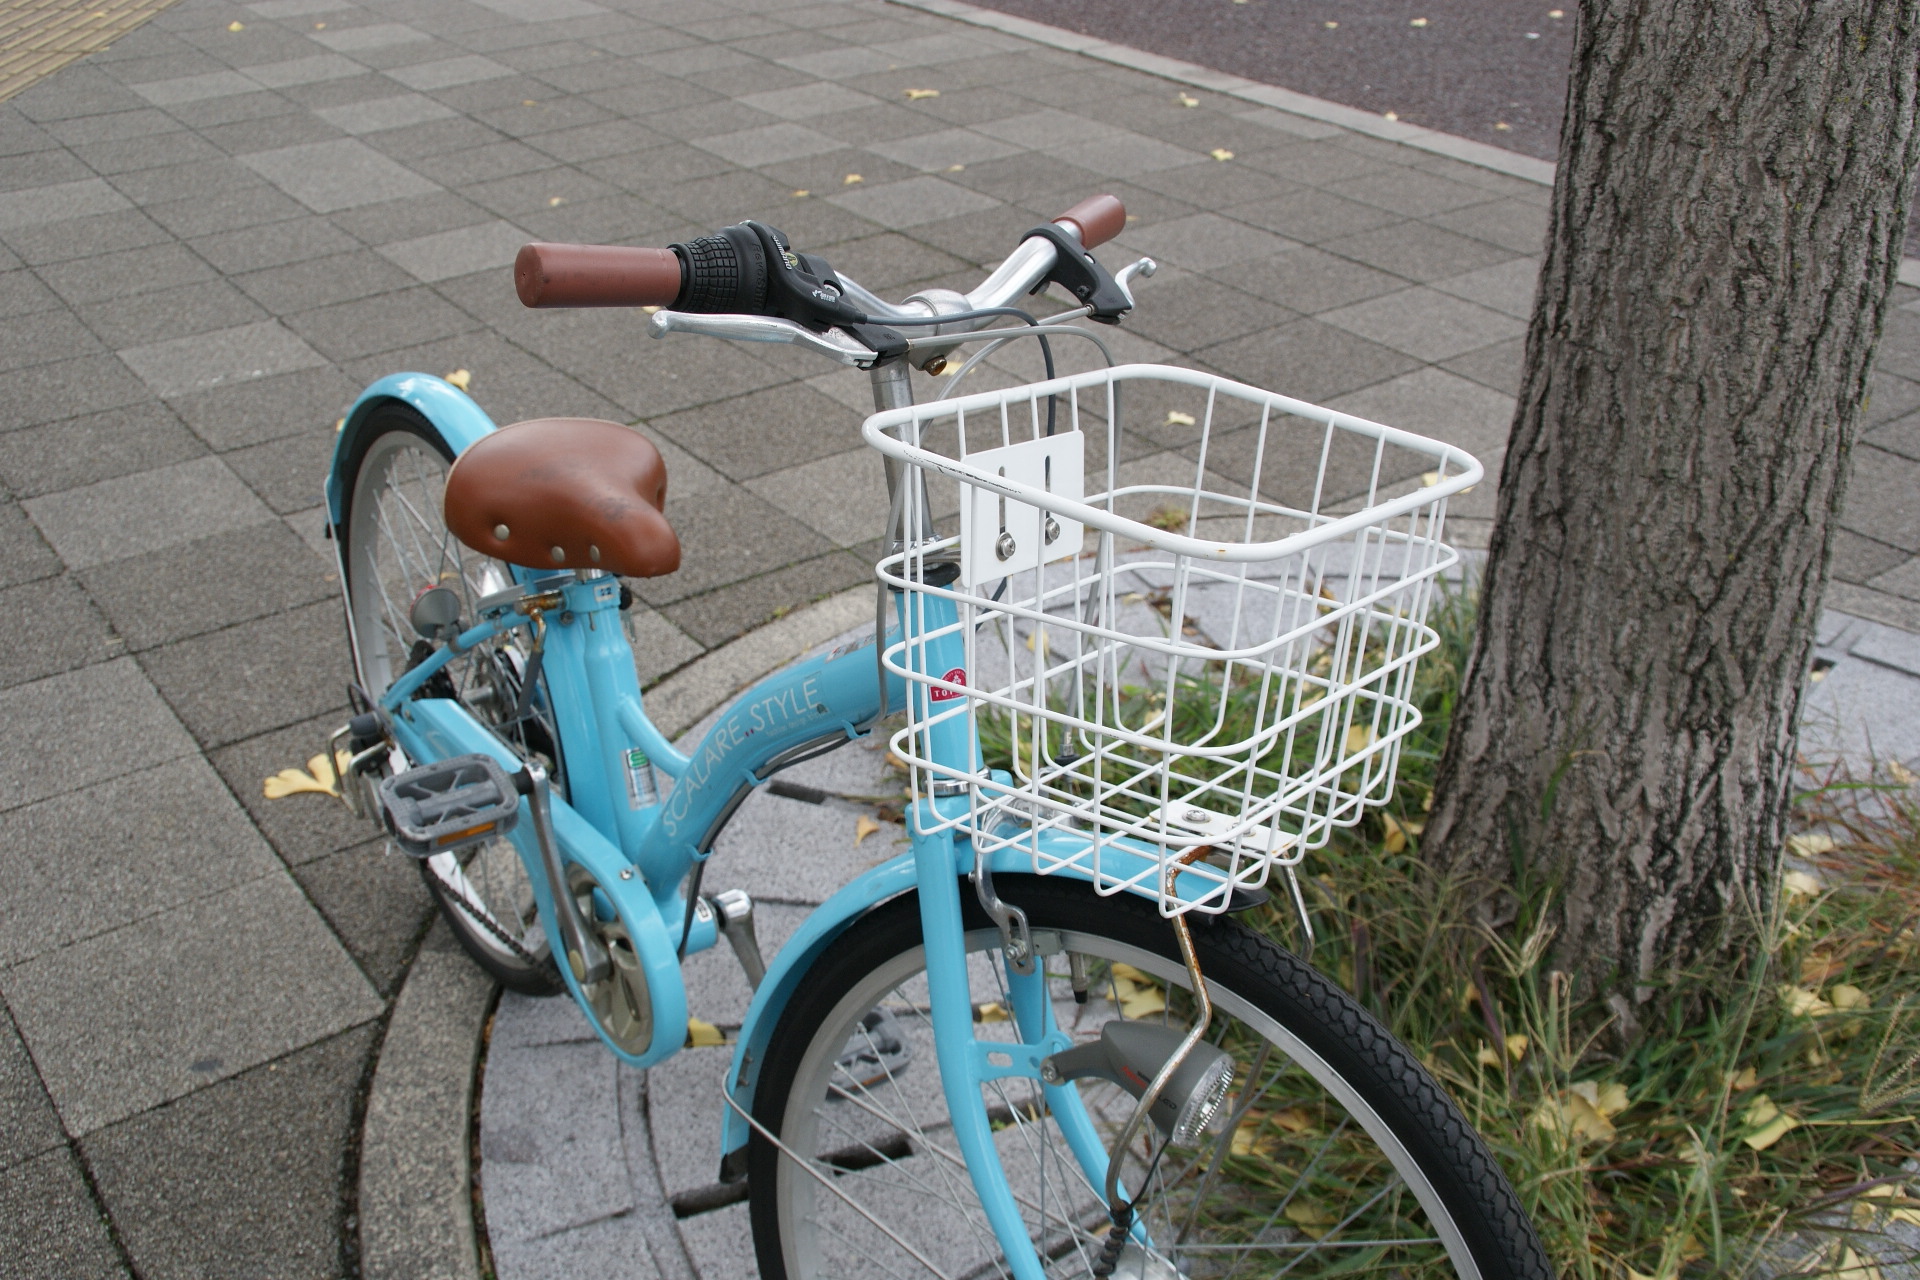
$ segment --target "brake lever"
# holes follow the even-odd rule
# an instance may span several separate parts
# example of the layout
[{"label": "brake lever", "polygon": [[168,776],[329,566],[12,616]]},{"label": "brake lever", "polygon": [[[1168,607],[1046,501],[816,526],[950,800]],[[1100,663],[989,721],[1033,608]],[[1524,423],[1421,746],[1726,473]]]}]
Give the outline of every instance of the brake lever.
[{"label": "brake lever", "polygon": [[1152,277],[1158,269],[1158,264],[1154,259],[1144,256],[1122,268],[1114,277],[1114,282],[1127,298],[1130,307],[1135,304],[1130,282],[1137,276],[1143,279]]},{"label": "brake lever", "polygon": [[650,337],[661,338],[671,333],[683,333],[742,341],[803,346],[851,367],[868,368],[881,358],[880,354],[839,328],[832,328],[816,333],[792,321],[781,318],[734,314],[698,314],[661,309],[648,318],[647,327]]}]

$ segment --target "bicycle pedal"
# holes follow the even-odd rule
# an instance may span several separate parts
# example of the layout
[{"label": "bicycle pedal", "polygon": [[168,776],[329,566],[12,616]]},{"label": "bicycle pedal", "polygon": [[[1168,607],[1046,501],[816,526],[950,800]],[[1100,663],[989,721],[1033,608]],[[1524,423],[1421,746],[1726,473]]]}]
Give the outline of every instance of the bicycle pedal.
[{"label": "bicycle pedal", "polygon": [[401,850],[411,856],[423,858],[507,834],[517,824],[520,797],[509,774],[490,756],[478,753],[455,757],[389,777],[379,785],[378,798],[389,829]]}]

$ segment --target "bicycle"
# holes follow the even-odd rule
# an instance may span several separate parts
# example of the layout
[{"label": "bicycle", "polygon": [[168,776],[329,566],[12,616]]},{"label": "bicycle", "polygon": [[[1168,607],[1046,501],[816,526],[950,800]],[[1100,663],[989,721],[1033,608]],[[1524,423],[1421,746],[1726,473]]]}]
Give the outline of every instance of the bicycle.
[{"label": "bicycle", "polygon": [[[755,1252],[768,1280],[854,1274],[1174,1277],[1328,1273],[1547,1278],[1551,1269],[1512,1189],[1469,1124],[1415,1058],[1331,981],[1238,919],[1279,875],[1311,940],[1294,866],[1390,792],[1417,658],[1434,644],[1425,602],[1454,557],[1439,539],[1446,499],[1482,476],[1460,450],[1200,372],[1126,365],[962,394],[959,385],[1007,342],[1073,339],[1125,318],[1150,259],[1110,274],[1091,252],[1125,226],[1120,201],[1102,195],[1037,228],[970,294],[930,288],[894,305],[752,221],[669,249],[528,245],[514,270],[528,306],[649,306],[649,332],[793,344],[870,373],[877,409],[862,433],[884,456],[891,504],[874,632],[803,659],[738,696],[688,755],[649,722],[623,625],[624,577],[669,573],[679,564],[658,451],[620,424],[550,418],[498,429],[466,394],[429,375],[399,374],[370,385],[346,417],[326,490],[356,671],[356,714],[333,743],[348,800],[414,857],[461,946],[509,989],[571,996],[613,1054],[643,1068],[682,1049],[689,1017],[680,961],[727,938],[754,989],[722,1097],[723,1181],[748,1179]],[[889,745],[909,769],[909,849],[841,887],[770,961],[759,953],[748,894],[701,894],[706,854],[742,799],[782,769],[873,733],[892,711],[906,716]],[[1167,415],[1146,434],[1189,460],[1190,477],[1136,476],[1122,403]],[[977,342],[942,398],[915,405],[909,368],[937,371]],[[1014,304],[1052,284],[1076,302],[1042,321]],[[934,514],[958,509],[960,533],[941,535]]]}]

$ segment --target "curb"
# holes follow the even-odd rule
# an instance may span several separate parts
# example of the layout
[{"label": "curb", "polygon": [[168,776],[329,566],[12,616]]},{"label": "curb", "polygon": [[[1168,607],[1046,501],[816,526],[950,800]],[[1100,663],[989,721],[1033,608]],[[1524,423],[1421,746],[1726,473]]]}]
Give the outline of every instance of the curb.
[{"label": "curb", "polygon": [[[482,1033],[494,1002],[495,986],[463,953],[443,920],[436,919],[397,996],[372,1075],[360,1146],[359,1227],[364,1280],[481,1280],[472,1199],[470,1132],[474,1076]],[[645,693],[649,713],[667,738],[676,738],[738,690],[803,652],[874,618],[874,587],[863,584],[786,615],[704,655]]]},{"label": "curb", "polygon": [[[974,25],[1277,110],[1293,115],[1443,156],[1549,188],[1555,181],[1556,164],[1466,138],[1396,121],[1366,111],[1157,54],[955,0],[887,0],[893,4]],[[1898,271],[1898,283],[1920,288],[1920,258],[1903,256]]]}]

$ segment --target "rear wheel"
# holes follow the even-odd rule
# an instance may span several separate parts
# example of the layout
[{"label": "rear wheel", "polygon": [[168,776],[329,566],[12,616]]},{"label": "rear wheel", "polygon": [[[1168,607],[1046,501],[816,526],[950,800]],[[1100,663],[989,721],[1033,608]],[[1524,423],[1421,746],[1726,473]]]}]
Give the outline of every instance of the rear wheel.
[{"label": "rear wheel", "polygon": [[[1320,974],[1231,920],[1195,924],[1195,940],[1216,1008],[1210,1039],[1235,1059],[1225,1130],[1189,1150],[1135,1140],[1126,1169],[1149,1245],[1129,1244],[1114,1275],[1164,1280],[1319,1275],[1551,1280],[1551,1267],[1509,1184],[1461,1114],[1406,1049]],[[752,1226],[764,1280],[922,1274],[918,1254],[947,1276],[998,1277],[1009,1273],[954,1143],[931,1041],[917,899],[909,894],[884,905],[840,937],[817,963],[773,1033],[754,1102],[756,1119],[779,1137],[788,1154],[756,1132],[749,1153]],[[1151,905],[1130,897],[1100,898],[1078,881],[1001,876],[999,892],[1026,911],[1045,959],[1055,1018],[1076,1040],[1094,1039],[1109,1020],[1128,1018],[1183,1025],[1192,1005],[1171,929]],[[1098,1186],[1082,1173],[1037,1081],[1015,1076],[991,1082],[981,1090],[1008,1180],[1049,1278],[1092,1276],[1110,1223]],[[997,933],[965,896],[977,1037],[1014,1041]],[[1134,1100],[1115,1085],[1081,1079],[1078,1091],[1109,1150]],[[1086,1004],[1075,1002],[1069,973],[1082,965],[1090,987]]]},{"label": "rear wheel", "polygon": [[[408,614],[415,597],[430,587],[448,587],[461,597],[463,622],[473,623],[479,598],[512,585],[508,566],[464,547],[446,528],[442,504],[445,480],[455,454],[428,419],[405,404],[390,402],[373,410],[348,469],[349,493],[340,535],[355,665],[363,687],[375,698],[432,648],[413,633]],[[421,860],[421,874],[465,951],[503,985],[526,994],[553,995],[564,989],[538,916],[530,881],[512,842],[498,840]],[[565,779],[543,681],[537,684],[518,719],[527,660],[523,638],[516,632],[454,659],[423,688],[423,696],[455,698],[522,758],[541,761],[564,796]]]}]

